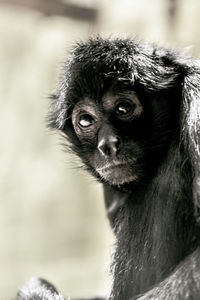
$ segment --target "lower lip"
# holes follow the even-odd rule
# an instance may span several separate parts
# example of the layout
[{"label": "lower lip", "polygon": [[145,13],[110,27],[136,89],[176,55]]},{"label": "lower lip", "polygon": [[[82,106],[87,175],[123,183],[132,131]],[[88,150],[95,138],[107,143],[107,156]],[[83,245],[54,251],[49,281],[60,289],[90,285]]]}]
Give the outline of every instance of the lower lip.
[{"label": "lower lip", "polygon": [[96,170],[102,178],[108,182],[115,185],[119,185],[133,181],[137,180],[137,175],[135,174],[133,174],[133,170],[131,170],[130,165],[126,164],[123,164],[119,163],[121,164],[106,166],[108,167],[103,167]]},{"label": "lower lip", "polygon": [[95,169],[99,172],[103,172],[112,171],[112,169],[119,168],[126,166],[128,164],[115,164],[117,165],[112,165],[100,168]]}]

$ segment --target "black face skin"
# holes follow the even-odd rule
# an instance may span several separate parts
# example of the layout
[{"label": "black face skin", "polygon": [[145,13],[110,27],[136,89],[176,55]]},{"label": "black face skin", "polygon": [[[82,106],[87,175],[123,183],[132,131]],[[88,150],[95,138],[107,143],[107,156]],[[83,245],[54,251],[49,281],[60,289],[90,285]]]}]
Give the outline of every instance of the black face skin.
[{"label": "black face skin", "polygon": [[142,156],[142,150],[137,141],[133,139],[132,144],[125,142],[131,133],[126,132],[127,126],[131,126],[133,130],[132,136],[134,137],[134,128],[143,116],[143,108],[135,93],[126,91],[122,93],[114,94],[108,93],[103,96],[101,103],[96,103],[93,101],[86,98],[78,103],[74,108],[72,115],[72,121],[74,129],[81,143],[86,144],[88,142],[93,149],[93,154],[87,158],[91,167],[92,167],[100,178],[112,185],[120,185],[138,180],[140,176],[140,168],[138,168],[138,163]]},{"label": "black face skin", "polygon": [[[136,185],[153,171],[158,162],[166,151],[172,134],[177,130],[178,126],[174,116],[178,114],[177,109],[173,102],[173,92],[170,100],[165,98],[162,92],[162,103],[160,100],[161,94],[155,95],[153,100],[149,103],[148,95],[139,98],[135,91],[130,90],[119,92],[106,92],[98,102],[86,97],[80,100],[74,107],[72,113],[72,120],[73,128],[79,141],[81,147],[89,150],[83,152],[82,158],[93,171],[96,176],[102,181],[122,189],[129,186]],[[148,108],[151,104],[151,110]]]}]

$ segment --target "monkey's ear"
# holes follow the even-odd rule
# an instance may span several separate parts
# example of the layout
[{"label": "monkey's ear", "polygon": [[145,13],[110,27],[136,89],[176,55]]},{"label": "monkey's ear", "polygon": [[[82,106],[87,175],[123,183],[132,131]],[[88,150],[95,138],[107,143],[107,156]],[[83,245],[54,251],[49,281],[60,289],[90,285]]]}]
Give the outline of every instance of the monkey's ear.
[{"label": "monkey's ear", "polygon": [[49,112],[47,117],[48,127],[54,130],[63,130],[65,125],[67,112],[68,110],[68,104],[66,100],[64,92],[59,90],[57,94],[54,94],[50,95],[51,105],[49,109]]},{"label": "monkey's ear", "polygon": [[60,83],[56,92],[52,94],[49,96],[50,102],[49,112],[47,118],[48,125],[50,129],[57,130],[63,130],[68,117],[68,112],[70,108],[69,97],[68,93],[69,88],[70,68],[70,61],[67,61],[65,65],[63,65],[63,67],[60,78]]},{"label": "monkey's ear", "polygon": [[192,172],[194,177],[193,182],[193,195],[196,219],[200,224],[200,62],[195,61],[193,66],[188,66],[187,73],[184,78],[183,85],[182,94],[182,125],[181,123],[182,131],[182,138],[184,145],[187,157],[188,155],[192,166]]}]

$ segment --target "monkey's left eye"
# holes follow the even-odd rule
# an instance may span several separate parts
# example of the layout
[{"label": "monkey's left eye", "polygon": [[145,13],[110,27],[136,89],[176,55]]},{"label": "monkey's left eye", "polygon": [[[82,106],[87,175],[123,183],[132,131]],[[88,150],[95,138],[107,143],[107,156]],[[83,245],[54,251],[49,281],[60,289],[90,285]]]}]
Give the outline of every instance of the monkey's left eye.
[{"label": "monkey's left eye", "polygon": [[132,103],[127,100],[123,100],[121,101],[117,104],[115,108],[115,112],[117,116],[117,117],[122,118],[126,118],[132,115],[135,109],[135,104]]},{"label": "monkey's left eye", "polygon": [[83,114],[79,116],[79,118],[78,122],[79,126],[83,128],[87,128],[93,125],[95,122],[94,118],[89,114]]}]

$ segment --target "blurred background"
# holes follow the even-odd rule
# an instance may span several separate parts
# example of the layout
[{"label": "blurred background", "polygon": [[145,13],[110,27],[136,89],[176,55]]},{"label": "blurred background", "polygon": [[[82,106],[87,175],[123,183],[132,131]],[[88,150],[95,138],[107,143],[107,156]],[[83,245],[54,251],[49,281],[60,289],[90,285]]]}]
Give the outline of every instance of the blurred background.
[{"label": "blurred background", "polygon": [[163,45],[181,48],[188,46],[192,55],[200,56],[200,0],[56,0],[0,0],[0,166],[0,300],[9,300],[13,298],[18,288],[32,276],[41,276],[53,282],[65,296],[89,296],[108,293],[110,286],[109,265],[114,246],[114,240],[105,214],[101,187],[88,175],[76,168],[77,159],[63,152],[60,138],[46,130],[45,120],[49,103],[47,95],[57,87],[60,68],[75,41],[84,40],[89,36],[97,34],[104,36],[125,36],[136,37]]}]

